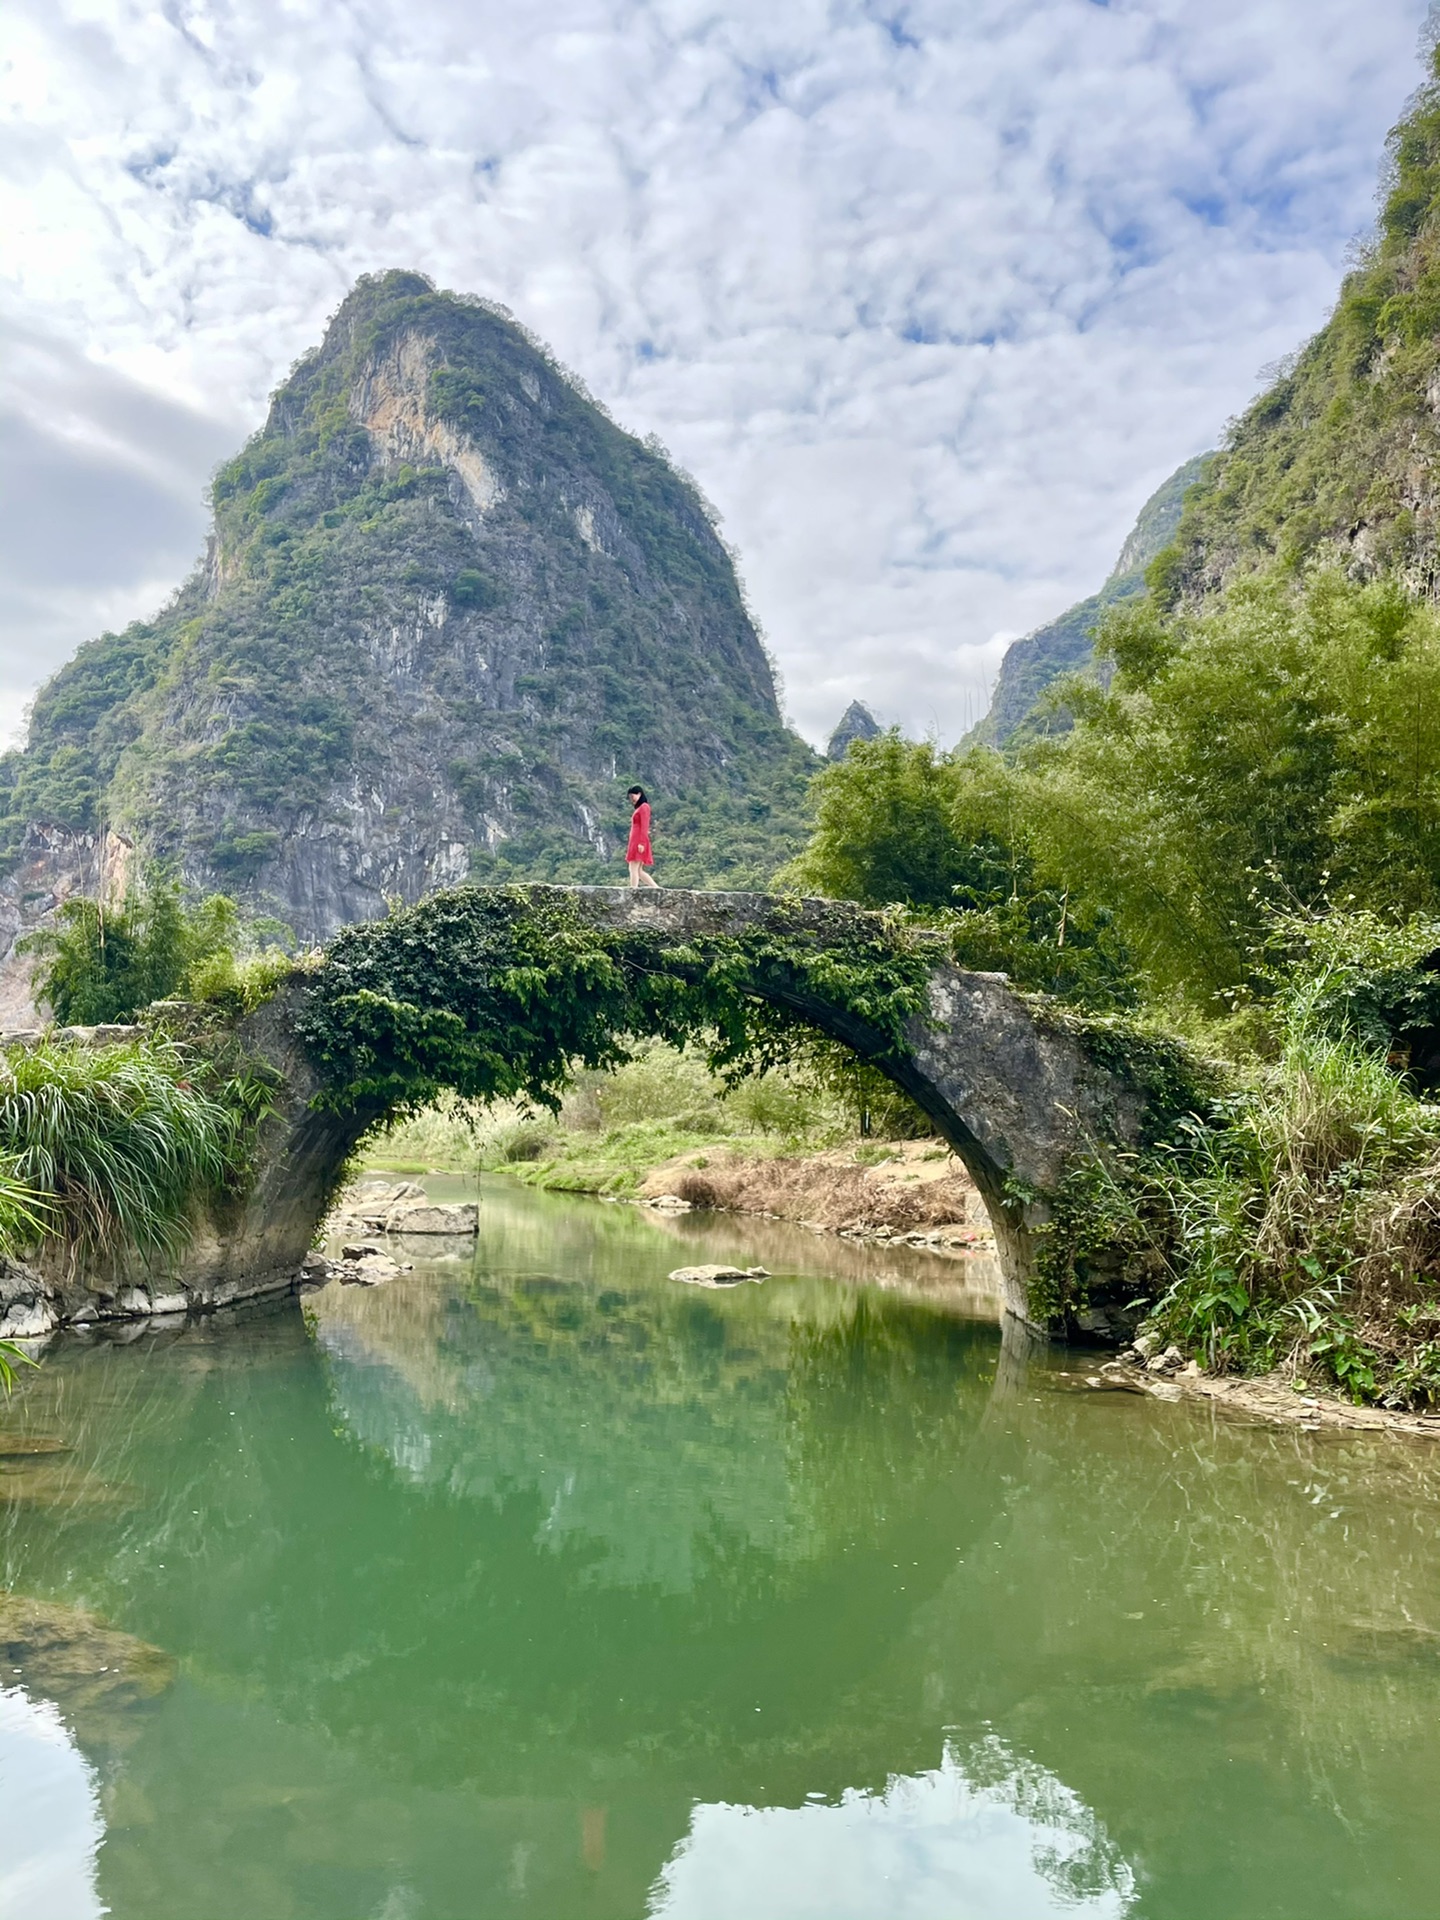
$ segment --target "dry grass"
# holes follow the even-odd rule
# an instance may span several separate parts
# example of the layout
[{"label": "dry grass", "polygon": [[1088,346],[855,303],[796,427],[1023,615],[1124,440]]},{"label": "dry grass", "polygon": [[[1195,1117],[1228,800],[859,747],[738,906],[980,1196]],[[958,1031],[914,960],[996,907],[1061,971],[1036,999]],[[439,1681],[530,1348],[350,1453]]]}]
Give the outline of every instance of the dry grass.
[{"label": "dry grass", "polygon": [[855,1163],[853,1155],[837,1152],[801,1157],[748,1158],[729,1151],[656,1171],[642,1189],[649,1196],[671,1193],[697,1207],[763,1213],[832,1230],[888,1228],[896,1232],[928,1231],[944,1227],[985,1229],[987,1223],[975,1187],[958,1163],[927,1142],[898,1147],[891,1162],[869,1168]]}]

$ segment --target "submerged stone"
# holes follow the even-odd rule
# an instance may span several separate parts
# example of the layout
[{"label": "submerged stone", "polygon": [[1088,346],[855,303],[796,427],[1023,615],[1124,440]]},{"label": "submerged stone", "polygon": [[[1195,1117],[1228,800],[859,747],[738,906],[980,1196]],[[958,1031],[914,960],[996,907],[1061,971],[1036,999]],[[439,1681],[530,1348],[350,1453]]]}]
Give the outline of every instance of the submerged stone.
[{"label": "submerged stone", "polygon": [[0,1665],[17,1672],[29,1691],[50,1699],[67,1712],[129,1707],[161,1694],[173,1681],[176,1662],[162,1650],[110,1626],[83,1609],[0,1591]]}]

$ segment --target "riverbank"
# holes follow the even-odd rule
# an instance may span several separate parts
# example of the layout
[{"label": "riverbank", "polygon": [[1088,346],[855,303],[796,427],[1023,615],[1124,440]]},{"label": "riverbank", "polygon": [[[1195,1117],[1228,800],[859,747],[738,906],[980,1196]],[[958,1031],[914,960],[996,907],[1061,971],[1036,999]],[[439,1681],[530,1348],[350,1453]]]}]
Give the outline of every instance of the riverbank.
[{"label": "riverbank", "polygon": [[1223,1376],[1206,1373],[1193,1361],[1162,1372],[1152,1372],[1132,1353],[1117,1358],[1096,1356],[1094,1365],[1078,1367],[1070,1377],[1078,1387],[1094,1392],[1129,1393],[1162,1401],[1205,1400],[1232,1416],[1307,1432],[1380,1432],[1440,1441],[1440,1415],[1351,1403],[1336,1395],[1316,1391],[1313,1382],[1283,1367],[1261,1376]]},{"label": "riverbank", "polygon": [[[912,1244],[990,1252],[995,1244],[983,1203],[963,1164],[940,1139],[860,1141],[798,1153],[765,1136],[711,1137],[688,1135],[664,1123],[637,1123],[595,1134],[573,1133],[548,1137],[550,1151],[530,1160],[480,1152],[478,1165],[541,1190],[587,1194],[681,1212],[689,1209],[751,1214],[849,1238],[909,1240]],[[463,1170],[458,1165],[421,1168],[403,1157],[385,1153],[383,1147],[365,1160],[374,1172],[411,1174]]]}]

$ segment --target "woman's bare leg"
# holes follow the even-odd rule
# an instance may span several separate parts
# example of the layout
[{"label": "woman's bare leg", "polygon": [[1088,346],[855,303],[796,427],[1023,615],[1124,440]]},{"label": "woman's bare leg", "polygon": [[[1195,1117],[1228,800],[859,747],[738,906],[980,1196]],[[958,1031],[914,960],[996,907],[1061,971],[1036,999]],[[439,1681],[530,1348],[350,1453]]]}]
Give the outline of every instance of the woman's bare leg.
[{"label": "woman's bare leg", "polygon": [[656,887],[656,883],[639,860],[632,860],[627,863],[630,876],[629,884],[632,889],[637,889],[642,886]]}]

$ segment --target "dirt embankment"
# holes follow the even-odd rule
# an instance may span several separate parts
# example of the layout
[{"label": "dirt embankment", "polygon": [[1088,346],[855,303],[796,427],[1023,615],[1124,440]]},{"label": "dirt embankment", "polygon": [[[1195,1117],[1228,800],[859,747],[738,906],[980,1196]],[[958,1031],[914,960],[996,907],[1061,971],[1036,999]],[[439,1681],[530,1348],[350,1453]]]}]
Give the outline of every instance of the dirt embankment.
[{"label": "dirt embankment", "polygon": [[683,1156],[651,1171],[641,1186],[639,1198],[653,1203],[682,1202],[690,1206],[758,1214],[848,1236],[879,1239],[906,1238],[940,1245],[989,1247],[993,1239],[983,1204],[962,1163],[936,1141],[897,1142],[873,1165],[859,1164],[851,1148],[795,1157],[749,1158],[730,1149]]}]

